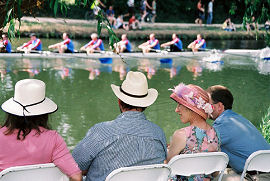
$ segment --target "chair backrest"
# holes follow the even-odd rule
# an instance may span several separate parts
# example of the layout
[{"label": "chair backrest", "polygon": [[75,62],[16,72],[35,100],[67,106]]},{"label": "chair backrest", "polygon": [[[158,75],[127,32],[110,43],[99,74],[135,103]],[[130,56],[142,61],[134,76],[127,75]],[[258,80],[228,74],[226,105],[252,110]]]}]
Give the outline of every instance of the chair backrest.
[{"label": "chair backrest", "polygon": [[249,156],[245,163],[244,169],[241,176],[241,181],[244,180],[245,175],[247,171],[255,171],[266,172],[270,172],[270,150],[261,150],[253,153]]},{"label": "chair backrest", "polygon": [[67,176],[60,171],[53,163],[48,163],[50,164],[41,164],[33,165],[21,166],[11,167],[6,169],[1,172],[0,173],[0,181],[67,181],[69,180]]},{"label": "chair backrest", "polygon": [[136,166],[130,167],[125,167],[117,169],[111,172],[107,177],[105,181],[168,181],[171,171],[167,164],[155,164],[153,165]]},{"label": "chair backrest", "polygon": [[220,152],[202,152],[204,153],[185,154],[181,154],[176,156],[172,158],[168,164],[171,169],[172,175],[190,176],[193,175],[203,174],[207,175],[217,171],[221,171],[220,175],[219,180],[221,180],[225,169],[227,166],[229,159],[226,153]]}]

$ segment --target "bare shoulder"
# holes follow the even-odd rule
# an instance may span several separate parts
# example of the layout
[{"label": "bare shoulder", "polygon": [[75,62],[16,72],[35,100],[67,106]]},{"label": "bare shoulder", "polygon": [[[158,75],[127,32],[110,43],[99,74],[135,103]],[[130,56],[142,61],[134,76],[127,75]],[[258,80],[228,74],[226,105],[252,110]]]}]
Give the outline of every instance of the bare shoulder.
[{"label": "bare shoulder", "polygon": [[179,129],[175,131],[173,135],[173,139],[178,140],[185,140],[186,138],[186,134],[184,129],[182,128],[183,129]]},{"label": "bare shoulder", "polygon": [[174,132],[174,136],[176,136],[176,137],[185,135],[185,131],[182,127],[181,129],[179,129]]}]

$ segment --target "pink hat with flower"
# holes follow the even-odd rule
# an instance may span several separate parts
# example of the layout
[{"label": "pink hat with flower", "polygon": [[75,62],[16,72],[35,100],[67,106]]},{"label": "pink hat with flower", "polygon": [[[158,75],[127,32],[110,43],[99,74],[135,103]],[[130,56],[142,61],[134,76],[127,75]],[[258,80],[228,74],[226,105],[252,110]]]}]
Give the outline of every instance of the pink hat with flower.
[{"label": "pink hat with flower", "polygon": [[180,104],[183,105],[193,111],[198,114],[206,120],[211,113],[213,112],[212,106],[213,105],[209,104],[209,97],[206,91],[205,91],[200,87],[192,84],[186,85],[182,83],[181,83],[173,89],[168,89],[173,91],[174,92],[170,95],[170,99],[171,98]]}]

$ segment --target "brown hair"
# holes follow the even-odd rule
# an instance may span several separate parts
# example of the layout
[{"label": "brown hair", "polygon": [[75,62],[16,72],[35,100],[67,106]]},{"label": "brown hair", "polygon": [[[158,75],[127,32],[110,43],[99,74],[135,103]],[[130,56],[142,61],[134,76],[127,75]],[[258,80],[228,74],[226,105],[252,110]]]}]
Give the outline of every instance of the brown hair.
[{"label": "brown hair", "polygon": [[216,103],[220,102],[224,105],[224,109],[226,110],[228,109],[232,109],[233,101],[234,101],[233,96],[229,90],[225,87],[220,85],[214,85],[216,86],[212,86],[207,89],[207,93],[208,91],[210,95],[213,102]]},{"label": "brown hair", "polygon": [[5,131],[5,135],[9,135],[13,133],[16,130],[18,130],[17,136],[17,140],[24,140],[25,138],[33,129],[37,131],[37,134],[40,134],[41,132],[40,128],[38,127],[42,127],[47,129],[51,129],[49,125],[48,124],[48,114],[39,115],[35,116],[26,116],[28,117],[19,116],[7,113],[7,117],[5,122],[3,126],[1,127],[7,127],[7,130]]},{"label": "brown hair", "polygon": [[138,110],[136,109],[141,109],[143,113],[143,111],[147,108],[145,107],[139,107],[133,106],[123,102],[123,101],[119,99],[120,101],[120,105],[121,105],[123,109],[130,110],[134,109]]}]

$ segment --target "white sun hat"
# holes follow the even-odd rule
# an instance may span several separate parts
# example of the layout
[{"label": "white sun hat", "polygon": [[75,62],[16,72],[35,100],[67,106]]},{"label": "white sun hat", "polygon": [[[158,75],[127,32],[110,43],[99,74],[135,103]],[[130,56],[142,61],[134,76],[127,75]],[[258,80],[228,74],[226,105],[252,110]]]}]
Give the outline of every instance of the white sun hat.
[{"label": "white sun hat", "polygon": [[44,82],[40,80],[34,79],[25,79],[18,81],[15,86],[15,88],[14,97],[11,98],[2,104],[1,108],[6,112],[14,115],[21,116],[33,116],[46,114],[55,112],[57,110],[57,106],[53,101],[46,97],[45,96],[45,89],[46,87]]},{"label": "white sun hat", "polygon": [[143,73],[130,71],[127,75],[121,86],[117,86],[111,83],[111,87],[115,95],[122,101],[127,104],[138,107],[147,107],[154,103],[157,98],[158,94],[157,90],[152,88],[148,89],[148,85],[146,77]]}]

